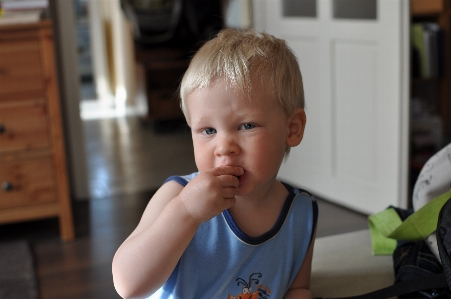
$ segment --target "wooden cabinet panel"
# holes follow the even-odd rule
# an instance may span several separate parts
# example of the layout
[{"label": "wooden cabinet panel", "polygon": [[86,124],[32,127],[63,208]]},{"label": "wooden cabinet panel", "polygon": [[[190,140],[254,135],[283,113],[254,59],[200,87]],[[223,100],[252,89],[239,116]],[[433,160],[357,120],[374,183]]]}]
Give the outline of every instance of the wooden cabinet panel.
[{"label": "wooden cabinet panel", "polygon": [[1,185],[0,196],[0,209],[7,208],[39,204],[56,201],[56,196],[53,169],[52,161],[49,157],[45,159],[31,160],[3,163],[0,169],[0,181]]},{"label": "wooden cabinet panel", "polygon": [[0,103],[0,152],[4,152],[25,149],[30,149],[49,146],[49,141],[47,123],[47,116],[45,103],[41,100],[37,100],[35,101],[28,101]]},{"label": "wooden cabinet panel", "polygon": [[0,94],[31,90],[42,89],[44,85],[43,82],[38,40],[36,39],[24,40],[16,40],[0,41]]},{"label": "wooden cabinet panel", "polygon": [[421,15],[432,14],[441,13],[444,9],[444,1],[442,0],[412,0],[410,1],[411,5],[411,14],[414,15]]},{"label": "wooden cabinet panel", "polygon": [[57,77],[51,20],[34,23],[0,26],[0,219],[0,223],[30,220],[51,217],[59,217],[61,239],[66,240],[74,239],[74,232],[71,208],[62,122]]}]

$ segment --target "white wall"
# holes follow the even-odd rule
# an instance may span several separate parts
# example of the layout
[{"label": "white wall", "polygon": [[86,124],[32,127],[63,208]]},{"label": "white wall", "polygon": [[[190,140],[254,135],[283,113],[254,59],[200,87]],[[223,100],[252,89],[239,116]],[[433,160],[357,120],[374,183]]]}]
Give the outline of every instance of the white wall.
[{"label": "white wall", "polygon": [[227,27],[234,28],[248,28],[252,27],[252,5],[251,0],[229,0],[226,2],[225,13],[225,23]]},{"label": "white wall", "polygon": [[50,0],[55,30],[54,34],[55,44],[57,52],[57,65],[59,73],[59,81],[63,120],[65,135],[67,158],[71,191],[71,197],[75,199],[85,199],[89,198],[89,190],[87,176],[87,166],[82,123],[80,117],[80,111],[79,107],[80,99],[80,91],[75,26],[73,1]]},{"label": "white wall", "polygon": [[89,0],[89,15],[94,73],[97,93],[101,102],[106,106],[119,108],[124,106],[126,103],[133,104],[135,99],[136,89],[134,53],[133,41],[131,29],[129,24],[121,10],[119,0]]}]

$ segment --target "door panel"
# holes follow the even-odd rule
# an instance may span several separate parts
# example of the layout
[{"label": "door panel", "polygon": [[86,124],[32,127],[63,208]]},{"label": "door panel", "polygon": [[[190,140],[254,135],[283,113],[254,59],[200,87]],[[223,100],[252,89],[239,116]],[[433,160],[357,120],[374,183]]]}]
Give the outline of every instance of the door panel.
[{"label": "door panel", "polygon": [[379,119],[376,105],[377,99],[377,51],[375,44],[340,41],[333,44],[332,49],[332,148],[336,155],[332,155],[332,172],[335,178],[353,180],[356,184],[369,183],[377,183],[378,177],[377,165],[378,159],[377,152],[378,136],[375,125]]},{"label": "door panel", "polygon": [[409,9],[409,1],[376,0],[365,1],[376,10],[373,14],[368,10],[361,15],[366,18],[359,18],[359,12],[354,12],[349,18],[342,11],[335,17],[343,1],[319,0],[315,1],[316,17],[302,17],[284,13],[282,0],[254,0],[254,16],[256,28],[285,39],[298,58],[303,76],[306,102],[307,123],[304,139],[300,146],[292,149],[290,156],[281,169],[279,177],[283,180],[304,188],[321,197],[364,213],[376,213],[390,205],[407,207],[408,115]]}]

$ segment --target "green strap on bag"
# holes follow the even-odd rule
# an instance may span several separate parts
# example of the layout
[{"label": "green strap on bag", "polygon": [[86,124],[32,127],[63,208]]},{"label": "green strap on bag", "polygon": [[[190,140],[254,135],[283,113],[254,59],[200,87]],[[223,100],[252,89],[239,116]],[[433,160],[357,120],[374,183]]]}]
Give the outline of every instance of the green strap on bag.
[{"label": "green strap on bag", "polygon": [[433,199],[406,219],[402,221],[395,210],[391,208],[370,216],[368,218],[372,242],[372,250],[374,255],[391,255],[395,249],[397,244],[397,240],[418,241],[423,240],[436,230],[438,219],[438,215],[442,207],[451,197],[451,190]]}]

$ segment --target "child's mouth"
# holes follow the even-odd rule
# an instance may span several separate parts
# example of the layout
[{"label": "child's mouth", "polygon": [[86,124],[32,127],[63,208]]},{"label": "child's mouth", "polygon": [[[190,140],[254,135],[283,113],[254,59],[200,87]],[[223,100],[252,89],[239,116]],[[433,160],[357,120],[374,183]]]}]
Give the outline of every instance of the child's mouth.
[{"label": "child's mouth", "polygon": [[238,178],[238,179],[240,183],[241,184],[244,178],[244,172],[243,175],[238,176],[234,176],[237,178]]}]

